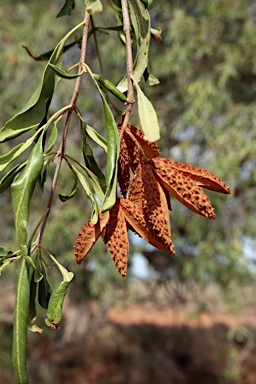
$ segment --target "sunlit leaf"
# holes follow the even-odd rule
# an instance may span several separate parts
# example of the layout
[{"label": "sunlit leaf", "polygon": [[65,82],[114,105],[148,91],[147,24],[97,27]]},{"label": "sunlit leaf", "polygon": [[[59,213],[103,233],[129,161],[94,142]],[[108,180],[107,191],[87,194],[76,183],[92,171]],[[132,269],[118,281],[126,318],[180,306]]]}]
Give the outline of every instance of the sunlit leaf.
[{"label": "sunlit leaf", "polygon": [[102,4],[100,0],[85,0],[85,3],[87,12],[91,14],[92,16],[94,13],[101,12],[103,9]]},{"label": "sunlit leaf", "polygon": [[154,142],[160,138],[160,128],[159,128],[157,116],[154,108],[152,104],[141,89],[140,88],[138,84],[134,81],[135,86],[136,88],[138,99],[138,109],[141,126],[144,133],[145,137],[146,140]]}]

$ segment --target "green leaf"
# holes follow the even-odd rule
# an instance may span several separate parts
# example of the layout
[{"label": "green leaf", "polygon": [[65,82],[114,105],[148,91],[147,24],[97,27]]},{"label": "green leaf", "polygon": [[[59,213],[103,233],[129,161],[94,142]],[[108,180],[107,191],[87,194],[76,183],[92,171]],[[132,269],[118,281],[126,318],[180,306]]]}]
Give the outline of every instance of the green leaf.
[{"label": "green leaf", "polygon": [[152,104],[140,88],[138,84],[137,84],[134,79],[134,84],[137,92],[138,100],[138,107],[139,117],[142,129],[145,135],[145,139],[152,142],[158,140],[160,137],[160,130],[156,113]]},{"label": "green leaf", "polygon": [[94,13],[101,12],[103,9],[102,4],[100,0],[85,0],[85,3],[87,12],[91,14],[92,16]]},{"label": "green leaf", "polygon": [[46,154],[50,152],[54,145],[58,136],[58,131],[57,124],[55,121],[52,129],[51,134],[49,138],[47,143],[47,147],[45,152]]},{"label": "green leaf", "polygon": [[8,165],[16,159],[23,153],[31,146],[35,139],[38,134],[38,132],[37,131],[34,135],[25,142],[23,143],[21,143],[15,147],[10,151],[7,154],[0,156],[0,172],[5,169]]},{"label": "green leaf", "polygon": [[102,183],[103,187],[105,184],[105,177],[103,173],[99,167],[94,157],[93,152],[87,139],[82,124],[81,126],[82,148],[86,167],[92,171]]},{"label": "green leaf", "polygon": [[106,101],[102,92],[89,67],[86,64],[85,66],[87,70],[94,82],[97,88],[102,99],[105,117],[106,124],[107,138],[107,159],[106,182],[106,191],[104,200],[101,209],[102,213],[112,208],[115,203],[116,199],[117,177],[117,171],[118,167],[117,163],[119,154],[120,147],[120,143],[116,124],[111,109]]},{"label": "green leaf", "polygon": [[98,219],[98,205],[94,195],[88,182],[82,173],[81,173],[73,166],[72,165],[72,169],[75,174],[78,178],[87,195],[90,199],[92,203],[92,215],[91,219],[92,223],[97,223]]},{"label": "green leaf", "polygon": [[36,302],[35,304],[37,289],[37,284],[35,283],[33,278],[34,274],[33,274],[31,279],[30,280],[30,296],[29,307],[28,324],[27,322],[28,327],[32,332],[35,331],[36,331],[33,326],[36,316]]},{"label": "green leaf", "polygon": [[81,122],[84,126],[86,130],[87,133],[92,140],[101,147],[107,152],[107,141],[93,128],[86,123],[81,115],[79,111],[77,113],[79,118]]},{"label": "green leaf", "polygon": [[17,165],[8,172],[0,181],[0,193],[2,193],[7,189],[8,189],[15,178],[22,170],[25,166],[27,164],[27,160],[22,163]]},{"label": "green leaf", "polygon": [[68,38],[78,29],[84,25],[80,23],[67,34],[57,45],[45,69],[41,83],[26,105],[18,114],[8,121],[0,131],[0,142],[3,142],[19,135],[31,129],[38,127],[45,117],[49,108],[51,99],[55,89],[60,80],[60,78],[55,74],[50,65],[51,64],[61,67],[64,45]]},{"label": "green leaf", "polygon": [[81,76],[84,73],[82,72],[78,74],[70,74],[67,72],[63,70],[57,66],[52,64],[49,64],[50,66],[54,71],[57,75],[58,76],[61,78],[68,79],[74,79]]},{"label": "green leaf", "polygon": [[51,326],[55,325],[54,326],[60,322],[62,315],[62,308],[69,284],[69,282],[67,281],[62,281],[54,290],[51,296],[49,303],[45,321],[46,325]]},{"label": "green leaf", "polygon": [[[147,10],[140,0],[129,0],[130,10],[130,14],[132,23],[136,38],[137,48],[136,57],[134,61],[133,75],[136,82],[139,83],[148,64],[148,60],[150,40],[151,35],[150,28],[150,16]],[[125,92],[128,88],[127,81],[127,77],[123,78],[117,87],[121,92]]]},{"label": "green leaf", "polygon": [[29,202],[34,190],[35,184],[38,177],[41,171],[43,164],[43,154],[42,141],[43,135],[42,133],[38,141],[31,152],[28,162],[25,168],[18,178],[13,182],[12,187],[12,196],[14,215],[16,234],[20,247],[23,256],[27,255],[27,249],[26,245],[27,239],[27,234],[26,227],[28,222],[29,216]]},{"label": "green leaf", "polygon": [[119,90],[115,85],[108,80],[103,78],[100,76],[96,74],[93,74],[94,78],[103,86],[110,92],[120,100],[124,102],[128,101],[127,100],[127,97],[120,91]]},{"label": "green leaf", "polygon": [[52,259],[59,269],[63,277],[63,281],[56,287],[52,293],[49,303],[45,321],[46,325],[55,327],[60,321],[62,316],[62,310],[63,302],[67,292],[68,287],[70,283],[74,276],[75,275],[71,272],[67,271],[53,256],[54,255],[49,254],[49,257]]},{"label": "green leaf", "polygon": [[16,291],[15,307],[14,311],[13,334],[13,341],[12,360],[16,381],[17,384],[28,384],[28,379],[26,361],[27,332],[27,326],[29,313],[30,291],[30,283],[28,273],[28,267],[24,259],[21,265]]},{"label": "green leaf", "polygon": [[59,194],[59,198],[62,202],[66,202],[66,201],[71,199],[76,193],[78,189],[77,177],[76,179],[75,177],[75,181],[73,186],[71,190],[67,195],[61,194]]},{"label": "green leaf", "polygon": [[66,0],[65,3],[58,14],[57,14],[56,18],[58,18],[68,15],[70,16],[73,8],[74,8],[75,2],[74,0]]}]

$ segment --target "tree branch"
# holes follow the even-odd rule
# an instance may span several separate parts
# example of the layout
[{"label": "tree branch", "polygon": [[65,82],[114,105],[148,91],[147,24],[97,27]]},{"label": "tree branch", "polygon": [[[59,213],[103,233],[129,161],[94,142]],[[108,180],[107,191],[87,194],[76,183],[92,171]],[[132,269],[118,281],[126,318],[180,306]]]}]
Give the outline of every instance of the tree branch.
[{"label": "tree branch", "polygon": [[127,108],[124,117],[121,129],[121,133],[120,138],[121,139],[124,130],[127,126],[132,110],[134,102],[134,90],[132,77],[133,73],[133,62],[131,42],[131,30],[129,14],[127,0],[121,0],[122,7],[123,21],[123,30],[125,35],[126,43],[126,52],[127,74],[128,89],[127,96]]},{"label": "tree branch", "polygon": [[[42,222],[39,233],[37,238],[35,247],[34,248],[40,245],[48,218],[49,216],[59,174],[61,166],[65,153],[66,141],[72,115],[73,111],[75,110],[76,104],[78,98],[81,85],[82,76],[79,76],[76,81],[75,86],[70,104],[70,107],[68,111],[64,128],[61,142],[58,153],[58,160],[55,171],[51,188],[50,196],[48,201],[46,214]],[[90,15],[86,10],[84,20],[84,26],[82,40],[81,50],[79,63],[78,74],[83,70],[83,63],[85,62],[86,50],[87,46],[88,32],[90,19]]]}]

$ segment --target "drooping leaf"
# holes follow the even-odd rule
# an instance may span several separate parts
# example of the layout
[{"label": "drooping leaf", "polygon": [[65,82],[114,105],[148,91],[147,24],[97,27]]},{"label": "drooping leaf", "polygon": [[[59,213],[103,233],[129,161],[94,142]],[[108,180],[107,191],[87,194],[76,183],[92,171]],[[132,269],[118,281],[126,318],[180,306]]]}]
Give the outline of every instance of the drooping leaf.
[{"label": "drooping leaf", "polygon": [[66,0],[63,6],[60,11],[57,15],[56,18],[58,18],[68,15],[70,16],[73,8],[74,8],[75,4],[75,1],[73,0]]},{"label": "drooping leaf", "polygon": [[56,75],[49,64],[54,64],[61,68],[62,56],[65,42],[73,33],[84,24],[80,23],[67,34],[59,43],[56,47],[45,69],[41,83],[28,102],[22,110],[15,116],[7,122],[0,132],[0,142],[3,142],[19,135],[31,129],[39,127],[38,126],[46,116],[50,103],[51,98],[56,87],[61,78]]},{"label": "drooping leaf", "polygon": [[81,129],[82,147],[86,169],[87,170],[88,168],[89,172],[89,176],[93,181],[93,183],[96,179],[97,185],[98,183],[102,192],[105,192],[106,184],[105,176],[99,167],[94,157],[92,149],[88,141],[83,128],[83,124],[81,124]]},{"label": "drooping leaf", "polygon": [[105,117],[106,124],[107,138],[107,158],[106,181],[106,192],[104,200],[101,209],[102,212],[109,210],[115,203],[116,199],[116,194],[118,161],[120,146],[119,138],[117,128],[112,112],[102,92],[89,67],[85,66],[87,70],[94,82],[97,88],[102,99]]},{"label": "drooping leaf", "polygon": [[152,104],[141,89],[138,84],[134,81],[135,87],[137,92],[138,100],[138,109],[141,126],[144,133],[145,137],[146,140],[154,142],[160,138],[160,128],[159,128],[157,116],[154,108]]},{"label": "drooping leaf", "polygon": [[94,195],[88,182],[82,173],[79,172],[76,168],[72,166],[73,171],[79,180],[87,195],[90,199],[92,203],[92,214],[91,219],[93,223],[96,223],[98,220],[98,205]]},{"label": "drooping leaf", "polygon": [[73,197],[74,197],[78,189],[77,177],[76,179],[75,177],[75,181],[73,186],[70,192],[66,195],[62,194],[59,194],[59,199],[63,202],[65,202],[69,200]]},{"label": "drooping leaf", "polygon": [[70,74],[67,72],[63,70],[57,66],[50,63],[49,64],[50,66],[56,74],[56,75],[60,77],[60,78],[69,79],[71,80],[81,76],[84,73],[82,72],[78,74]]},{"label": "drooping leaf", "polygon": [[[129,0],[131,20],[135,34],[137,46],[137,50],[136,57],[134,61],[133,75],[136,82],[140,82],[141,79],[148,64],[148,59],[150,40],[150,17],[148,12],[143,3],[139,0]],[[117,87],[121,92],[125,92],[128,88],[127,81],[127,76],[121,80]]]},{"label": "drooping leaf", "polygon": [[26,245],[27,239],[27,232],[26,227],[28,222],[29,216],[29,202],[34,190],[35,184],[38,177],[41,171],[43,164],[43,154],[42,141],[43,135],[41,134],[31,153],[27,164],[25,168],[18,178],[13,182],[12,187],[12,195],[16,235],[20,246],[21,252],[25,257],[27,254],[27,249]]},{"label": "drooping leaf", "polygon": [[85,3],[87,12],[91,14],[92,16],[94,13],[101,12],[103,9],[102,4],[100,0],[85,0]]},{"label": "drooping leaf", "polygon": [[86,130],[87,133],[92,140],[101,147],[107,152],[107,141],[93,128],[86,123],[81,115],[78,110],[77,114],[81,122],[84,126]]},{"label": "drooping leaf", "polygon": [[2,193],[7,189],[9,188],[16,176],[20,173],[27,163],[27,161],[25,161],[22,163],[17,165],[8,172],[0,181],[0,193]]},{"label": "drooping leaf", "polygon": [[52,293],[49,301],[48,308],[45,321],[46,325],[51,326],[54,330],[60,321],[62,316],[62,308],[63,304],[67,291],[69,285],[74,276],[72,272],[67,271],[53,256],[54,255],[49,254],[50,258],[52,259],[59,269],[63,277],[63,281],[54,289]]},{"label": "drooping leaf", "polygon": [[54,330],[60,321],[62,317],[62,308],[69,284],[69,282],[67,281],[63,281],[54,289],[49,301],[47,314],[46,315],[45,321],[46,325],[51,326]]},{"label": "drooping leaf", "polygon": [[94,77],[99,83],[120,100],[124,102],[128,101],[127,100],[127,97],[112,83],[108,80],[103,78],[100,76],[96,74],[93,74]]},{"label": "drooping leaf", "polygon": [[16,289],[16,294],[14,314],[13,331],[13,341],[12,360],[16,381],[17,384],[27,384],[29,383],[28,379],[26,362],[27,360],[26,356],[27,336],[27,326],[29,313],[30,291],[30,283],[28,273],[28,265],[24,259],[22,262]]}]

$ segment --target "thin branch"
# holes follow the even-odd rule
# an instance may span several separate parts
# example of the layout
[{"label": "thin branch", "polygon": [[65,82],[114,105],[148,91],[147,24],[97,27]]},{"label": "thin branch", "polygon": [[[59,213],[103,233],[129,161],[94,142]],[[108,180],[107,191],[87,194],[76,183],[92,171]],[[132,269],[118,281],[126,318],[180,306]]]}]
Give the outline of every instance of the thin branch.
[{"label": "thin branch", "polygon": [[126,43],[126,52],[127,74],[128,89],[127,96],[127,108],[124,116],[122,125],[121,130],[120,139],[122,138],[123,132],[127,126],[132,110],[134,102],[134,90],[132,77],[133,75],[133,62],[131,42],[131,30],[129,14],[127,0],[121,0],[123,19],[123,30],[125,35]]},{"label": "thin branch", "polygon": [[[65,154],[66,141],[72,115],[73,111],[75,110],[76,104],[78,98],[81,85],[82,76],[79,76],[76,81],[75,86],[67,115],[62,137],[62,139],[58,153],[58,160],[55,171],[51,188],[50,196],[48,201],[46,214],[40,228],[36,243],[36,247],[40,245],[45,228],[50,212],[56,186],[63,158],[64,158]],[[84,26],[82,40],[81,50],[79,63],[78,74],[82,71],[85,60],[87,44],[89,24],[90,20],[90,14],[86,11],[84,19]]]}]

